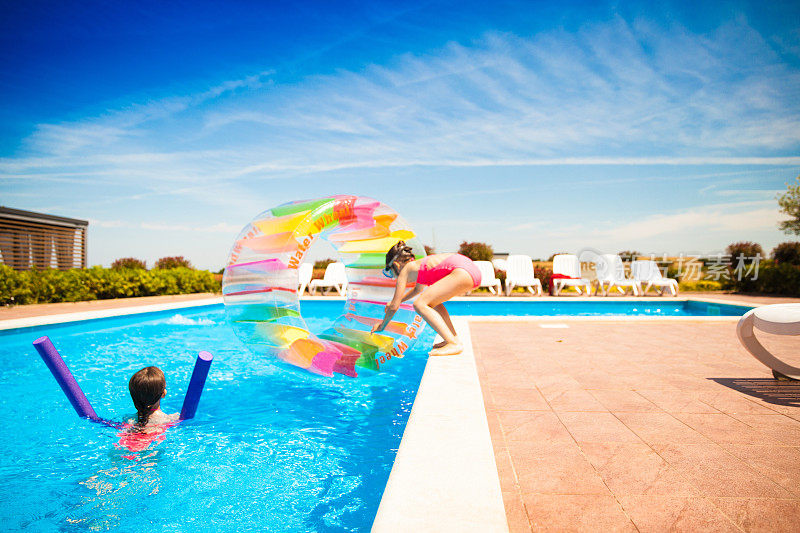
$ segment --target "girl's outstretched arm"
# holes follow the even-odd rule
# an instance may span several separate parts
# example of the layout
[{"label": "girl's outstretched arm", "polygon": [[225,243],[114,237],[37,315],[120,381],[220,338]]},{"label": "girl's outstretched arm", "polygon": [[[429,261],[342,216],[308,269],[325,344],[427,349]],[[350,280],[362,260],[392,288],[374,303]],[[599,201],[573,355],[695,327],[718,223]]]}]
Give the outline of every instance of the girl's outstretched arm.
[{"label": "girl's outstretched arm", "polygon": [[409,299],[413,297],[417,294],[422,291],[422,286],[418,284],[416,284],[413,288],[407,291],[402,297],[401,302],[404,302]]},{"label": "girl's outstretched arm", "polygon": [[403,301],[413,295],[416,287],[404,294],[408,278],[409,264],[406,264],[401,270],[397,278],[395,290],[392,300],[386,305],[385,314],[383,321],[376,325],[371,329],[371,333],[380,332],[387,326]]}]

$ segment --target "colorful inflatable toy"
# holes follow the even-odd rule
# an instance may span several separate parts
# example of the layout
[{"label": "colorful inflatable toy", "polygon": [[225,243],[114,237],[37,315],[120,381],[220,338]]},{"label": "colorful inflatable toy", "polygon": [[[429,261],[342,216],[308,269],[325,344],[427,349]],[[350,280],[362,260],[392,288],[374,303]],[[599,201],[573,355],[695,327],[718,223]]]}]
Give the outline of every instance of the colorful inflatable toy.
[{"label": "colorful inflatable toy", "polygon": [[[424,247],[411,229],[391,208],[373,199],[353,196],[335,196],[284,204],[261,213],[239,233],[230,254],[224,274],[222,288],[226,310],[237,336],[254,352],[275,357],[311,372],[331,377],[334,372],[353,377],[357,376],[356,366],[377,371],[390,360],[402,357],[416,340],[425,323],[409,304],[403,304],[390,325],[382,333],[370,334],[371,326],[383,319],[385,305],[394,295],[395,281],[382,275],[387,250],[402,238],[419,258],[425,255]],[[342,314],[327,331],[312,333],[303,320],[298,291],[298,269],[310,247],[320,237],[331,243],[344,263],[348,281],[346,302]]]}]

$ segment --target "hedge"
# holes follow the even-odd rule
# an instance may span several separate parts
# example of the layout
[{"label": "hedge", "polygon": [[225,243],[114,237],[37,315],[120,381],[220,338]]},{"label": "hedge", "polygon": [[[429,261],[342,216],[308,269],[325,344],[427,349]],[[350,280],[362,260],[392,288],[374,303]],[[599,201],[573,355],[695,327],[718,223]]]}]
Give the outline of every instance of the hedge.
[{"label": "hedge", "polygon": [[800,296],[800,266],[787,263],[776,264],[774,261],[768,260],[760,262],[757,280],[753,280],[752,275],[746,276],[741,280],[734,280],[734,287],[737,292],[748,292],[781,295],[784,296]]},{"label": "hedge", "polygon": [[52,269],[21,271],[16,271],[5,265],[0,264],[0,305],[64,302],[161,295],[188,294],[202,292],[217,292],[221,290],[220,283],[211,272],[186,268],[179,268],[149,271],[136,269],[115,270],[96,267],[85,269],[57,270]]}]

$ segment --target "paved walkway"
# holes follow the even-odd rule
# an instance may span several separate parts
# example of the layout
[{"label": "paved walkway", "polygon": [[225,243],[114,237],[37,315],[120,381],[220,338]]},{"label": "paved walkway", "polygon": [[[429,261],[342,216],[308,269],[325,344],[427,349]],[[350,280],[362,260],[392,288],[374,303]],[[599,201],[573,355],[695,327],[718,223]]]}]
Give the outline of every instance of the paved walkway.
[{"label": "paved walkway", "polygon": [[[735,336],[735,322],[564,322],[562,329],[534,322],[495,323],[471,321],[472,338],[509,524],[511,531],[551,530],[616,531],[800,531],[800,384],[774,381],[768,369],[741,348]],[[764,343],[792,364],[800,364],[798,338],[763,335]]]},{"label": "paved walkway", "polygon": [[77,302],[55,303],[23,305],[0,307],[0,320],[4,320],[44,316],[91,311],[96,311],[106,309],[116,309],[158,304],[164,304],[206,299],[221,296],[211,293],[192,294],[127,298],[89,301]]}]

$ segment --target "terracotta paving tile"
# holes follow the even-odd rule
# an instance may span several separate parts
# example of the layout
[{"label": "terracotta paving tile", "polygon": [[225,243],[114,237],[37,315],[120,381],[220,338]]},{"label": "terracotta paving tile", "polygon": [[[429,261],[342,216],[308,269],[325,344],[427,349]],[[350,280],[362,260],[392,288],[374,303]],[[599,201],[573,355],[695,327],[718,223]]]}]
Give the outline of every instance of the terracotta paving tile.
[{"label": "terracotta paving tile", "polygon": [[636,531],[634,525],[615,499],[609,495],[559,495],[530,494],[522,496],[532,527],[533,531],[555,531],[559,532],[582,531],[621,532]]},{"label": "terracotta paving tile", "polygon": [[663,410],[648,399],[633,390],[618,390],[594,389],[589,391],[593,396],[611,412],[660,412]]},{"label": "terracotta paving tile", "polygon": [[[800,393],[773,385],[768,370],[739,346],[733,322],[573,322],[568,329],[548,330],[531,323],[471,323],[477,363],[510,530],[599,531],[629,530],[652,531],[723,531],[800,530],[797,507],[800,478]],[[780,396],[786,405],[771,403],[769,394]]]},{"label": "terracotta paving tile", "polygon": [[738,526],[743,530],[749,532],[779,533],[783,532],[790,533],[795,533],[800,530],[800,500],[761,499],[712,498],[711,501],[719,508]]},{"label": "terracotta paving tile", "polygon": [[541,376],[535,380],[536,387],[540,390],[544,397],[548,399],[555,395],[560,394],[568,390],[583,390],[583,386],[569,374],[559,373],[554,373]]},{"label": "terracotta paving tile", "polygon": [[763,444],[778,444],[767,435],[736,419],[726,414],[702,414],[676,413],[675,417],[716,443]]},{"label": "terracotta paving tile", "polygon": [[501,426],[499,417],[496,411],[492,408],[491,413],[487,408],[487,421],[489,428],[490,434],[493,440],[497,439],[500,442],[502,442],[504,438],[503,434],[503,430]]},{"label": "terracotta paving tile", "polygon": [[733,415],[733,417],[751,427],[759,433],[780,444],[791,446],[795,446],[800,445],[800,421],[781,414],[773,415],[753,415],[745,414],[743,415]]},{"label": "terracotta paving tile", "polygon": [[611,413],[595,412],[561,412],[558,416],[577,442],[623,442],[642,443],[641,439]]},{"label": "terracotta paving tile", "polygon": [[510,454],[507,448],[500,448],[495,450],[495,461],[497,466],[501,489],[504,491],[519,491],[518,482]]},{"label": "terracotta paving tile", "polygon": [[647,444],[653,445],[661,443],[670,443],[677,442],[686,444],[701,443],[710,443],[709,439],[677,419],[673,415],[666,413],[623,413],[615,415]]},{"label": "terracotta paving tile", "polygon": [[535,385],[535,377],[527,372],[522,372],[518,371],[502,373],[489,373],[486,378],[486,381],[490,388],[523,388]]},{"label": "terracotta paving tile", "polygon": [[628,495],[697,496],[699,492],[688,480],[672,467],[648,446],[642,443],[581,443],[581,448],[585,455],[601,476],[608,487],[616,496]]},{"label": "terracotta paving tile", "polygon": [[640,532],[646,533],[650,532],[657,533],[668,531],[736,532],[740,531],[725,514],[707,499],[696,497],[655,496],[651,495],[641,496],[629,495],[618,498],[622,506],[628,514]]},{"label": "terracotta paving tile", "polygon": [[792,494],[763,474],[753,469],[745,462],[729,453],[716,444],[669,444],[654,446],[655,451],[668,463],[706,496],[725,497],[750,497],[791,498]]},{"label": "terracotta paving tile", "polygon": [[800,447],[750,445],[728,444],[722,446],[728,451],[745,462],[752,468],[760,472],[792,493],[796,497],[800,497]]},{"label": "terracotta paving tile", "polygon": [[551,408],[558,412],[578,411],[601,412],[607,412],[607,409],[599,402],[586,390],[579,389],[575,390],[566,390],[551,393],[547,399]]},{"label": "terracotta paving tile", "polygon": [[550,411],[498,411],[497,415],[506,442],[516,441],[527,442],[541,442],[556,443],[563,442],[574,446],[574,439],[557,415]]},{"label": "terracotta paving tile", "polygon": [[529,533],[532,531],[530,522],[527,515],[521,496],[518,492],[509,492],[503,491],[502,495],[510,533]]},{"label": "terracotta paving tile", "polygon": [[726,390],[719,392],[710,392],[700,393],[697,399],[715,408],[724,413],[731,414],[763,414],[767,415],[776,413],[776,411],[768,406],[752,400],[745,395],[736,391]]},{"label": "terracotta paving tile", "polygon": [[541,394],[537,389],[531,386],[527,388],[492,388],[491,393],[494,405],[499,409],[508,410],[521,410],[540,411],[545,410],[549,411],[550,407]]},{"label": "terracotta paving tile", "polygon": [[605,485],[600,477],[575,444],[541,442],[527,443],[511,441],[508,447],[522,494],[599,494],[610,495],[609,489]]},{"label": "terracotta paving tile", "polygon": [[638,393],[649,400],[660,408],[669,413],[719,413],[720,411],[712,406],[697,399],[695,395],[683,391],[650,389],[637,389]]}]

